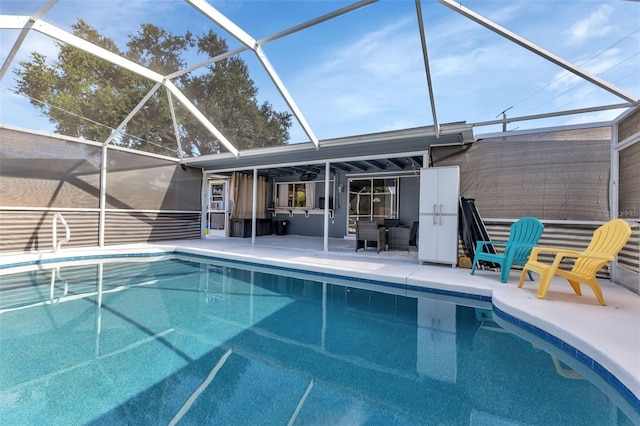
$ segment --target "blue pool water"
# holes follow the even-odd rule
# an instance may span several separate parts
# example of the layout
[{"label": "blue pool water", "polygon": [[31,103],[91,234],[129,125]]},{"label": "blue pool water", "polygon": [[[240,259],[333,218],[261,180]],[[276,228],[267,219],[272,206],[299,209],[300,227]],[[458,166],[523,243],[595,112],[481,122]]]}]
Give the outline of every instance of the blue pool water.
[{"label": "blue pool water", "polygon": [[319,277],[290,272],[274,275],[269,269],[180,257],[167,259],[61,266],[43,265],[36,269],[0,277],[0,424],[65,424],[378,425],[492,425],[515,424],[548,425],[632,425],[638,416],[619,404],[620,396],[608,395],[552,354],[498,326],[492,315],[490,303],[425,294],[412,297],[370,290],[365,283],[334,279],[323,283]]}]

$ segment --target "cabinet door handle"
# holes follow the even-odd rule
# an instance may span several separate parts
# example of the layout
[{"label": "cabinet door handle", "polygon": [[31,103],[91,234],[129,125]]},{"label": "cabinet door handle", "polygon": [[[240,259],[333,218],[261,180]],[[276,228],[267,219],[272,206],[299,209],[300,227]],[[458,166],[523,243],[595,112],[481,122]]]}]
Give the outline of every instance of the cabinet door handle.
[{"label": "cabinet door handle", "polygon": [[442,225],[442,212],[443,206],[441,203],[439,206],[439,224]]},{"label": "cabinet door handle", "polygon": [[437,225],[437,214],[438,216],[437,209],[437,204],[434,204],[433,207],[433,224],[436,225]]}]

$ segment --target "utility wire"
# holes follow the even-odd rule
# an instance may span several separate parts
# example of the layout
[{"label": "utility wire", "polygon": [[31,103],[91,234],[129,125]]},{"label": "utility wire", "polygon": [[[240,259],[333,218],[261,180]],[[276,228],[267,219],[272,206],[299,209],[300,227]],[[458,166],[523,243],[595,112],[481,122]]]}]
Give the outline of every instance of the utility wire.
[{"label": "utility wire", "polygon": [[[532,108],[528,111],[535,110],[541,107],[558,98],[588,83],[583,80],[582,82],[562,92],[534,108]],[[639,52],[621,61],[602,71],[601,74],[606,72],[631,59],[636,56],[640,55],[640,52]],[[634,73],[638,70],[635,70],[621,78],[615,80],[614,82],[618,81],[624,78],[629,77],[627,76]],[[583,97],[589,94],[594,93],[598,90],[594,89],[583,96]],[[576,100],[574,100],[569,103],[574,102]],[[562,107],[557,108],[561,109]]]},{"label": "utility wire", "polygon": [[[592,60],[603,54],[622,42],[640,31],[640,27],[634,31],[630,33],[626,36],[604,49],[599,52],[578,65],[578,66],[582,66],[588,63]],[[567,76],[573,74],[566,70],[565,72],[544,86],[519,101],[514,103],[512,107],[520,104],[551,86],[551,85]],[[543,105],[556,98],[553,98],[548,101],[542,104],[535,108],[531,108],[527,111],[537,110],[535,109]],[[612,67],[602,72],[607,71],[612,68],[618,65],[618,63]],[[621,63],[637,55],[637,54],[631,57],[624,60]],[[579,85],[574,87],[579,87],[584,82]]]},{"label": "utility wire", "polygon": [[[635,74],[640,71],[640,68],[637,68],[629,73],[617,79],[612,81],[612,83],[615,83],[625,79],[630,76]],[[563,109],[567,106],[577,101],[577,99],[575,99],[557,108],[559,109]],[[598,89],[593,89],[583,95],[583,98],[596,92],[597,90]]]}]

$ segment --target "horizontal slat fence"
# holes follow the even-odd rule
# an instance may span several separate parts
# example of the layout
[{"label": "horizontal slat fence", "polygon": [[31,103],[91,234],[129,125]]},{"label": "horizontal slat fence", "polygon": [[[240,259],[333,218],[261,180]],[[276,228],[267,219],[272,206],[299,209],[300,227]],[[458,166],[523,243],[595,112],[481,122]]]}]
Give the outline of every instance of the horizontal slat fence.
[{"label": "horizontal slat fence", "polygon": [[[186,212],[153,212],[119,211],[106,213],[105,224],[105,245],[163,241],[181,239],[200,239],[200,213]],[[0,210],[0,252],[32,252],[53,250],[52,229],[54,210],[47,211],[33,210]],[[99,211],[60,211],[70,228],[71,234],[70,241],[62,244],[62,248],[94,247],[99,245]],[[58,240],[65,237],[65,228],[58,220],[57,230]]]},{"label": "horizontal slat fence", "polygon": [[[592,239],[593,233],[599,224],[568,224],[545,224],[545,229],[537,245],[583,251]],[[632,222],[632,236],[618,256],[618,264],[626,269],[636,273],[640,273],[640,224]],[[497,241],[504,241],[508,240],[510,228],[512,222],[508,221],[485,220],[485,225],[491,239]],[[610,275],[610,265],[608,264],[599,271],[597,277],[608,279]],[[554,257],[550,254],[541,254],[539,258],[544,261],[551,262]],[[564,260],[561,264],[563,268],[571,268],[574,263],[570,260]],[[460,255],[465,254],[460,243]],[[502,247],[497,246],[499,253]]]},{"label": "horizontal slat fence", "polygon": [[[22,252],[53,251],[53,246],[52,236],[54,211],[20,210],[1,210],[0,215],[0,252]],[[71,240],[67,243],[63,243],[63,247],[85,247],[98,245],[99,211],[60,211],[69,226],[71,231]],[[57,228],[58,239],[65,238],[65,229],[61,221],[58,221]]]},{"label": "horizontal slat fence", "polygon": [[199,239],[201,235],[200,221],[201,213],[183,213],[165,212],[157,213],[135,212],[107,212],[105,223],[105,244],[108,245],[172,240],[181,239]]},{"label": "horizontal slat fence", "polygon": [[640,223],[631,224],[632,230],[632,234],[628,242],[618,256],[618,264],[633,272],[640,274]]}]

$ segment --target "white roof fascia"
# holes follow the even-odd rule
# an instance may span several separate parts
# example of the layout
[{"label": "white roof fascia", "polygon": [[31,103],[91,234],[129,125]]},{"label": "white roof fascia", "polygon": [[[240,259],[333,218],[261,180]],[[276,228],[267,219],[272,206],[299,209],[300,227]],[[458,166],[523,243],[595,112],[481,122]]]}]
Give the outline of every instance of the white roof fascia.
[{"label": "white roof fascia", "polygon": [[286,88],[264,53],[258,45],[255,50],[256,55],[276,87],[295,116],[305,132],[317,149],[319,146],[319,142],[317,138]]},{"label": "white roof fascia", "polygon": [[33,24],[33,29],[60,41],[68,44],[122,67],[128,70],[151,80],[157,83],[162,83],[164,79],[163,76],[145,67],[111,52],[94,44],[40,20]]},{"label": "white roof fascia", "polygon": [[133,117],[144,105],[157,90],[161,87],[161,83],[156,83],[154,86],[127,116],[120,124],[117,128],[112,131],[110,136],[103,142],[103,145],[108,145],[120,132]]},{"label": "white roof fascia", "polygon": [[472,20],[490,30],[525,48],[572,73],[625,100],[635,105],[639,103],[638,99],[631,95],[626,93],[614,86],[583,69],[569,62],[512,32],[456,2],[451,0],[436,0],[440,3],[448,7],[452,10]]},{"label": "white roof fascia", "polygon": [[174,130],[174,134],[175,134],[178,152],[178,156],[182,161],[183,155],[180,136],[173,103],[171,92],[165,87],[167,95],[170,112]]},{"label": "white roof fascia", "polygon": [[415,0],[419,31],[421,41],[423,57],[428,88],[434,128],[436,133],[436,138],[439,138],[439,128],[436,111],[434,95],[430,71],[429,60],[425,33],[421,7],[421,0]]},{"label": "white roof fascia", "polygon": [[196,118],[199,121],[236,157],[240,156],[237,148],[230,142],[226,138],[184,95],[172,82],[168,80],[164,82],[165,87],[177,98],[179,102],[183,104]]}]

